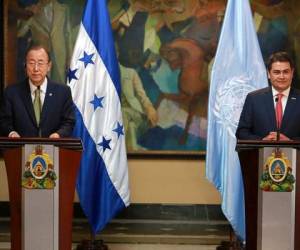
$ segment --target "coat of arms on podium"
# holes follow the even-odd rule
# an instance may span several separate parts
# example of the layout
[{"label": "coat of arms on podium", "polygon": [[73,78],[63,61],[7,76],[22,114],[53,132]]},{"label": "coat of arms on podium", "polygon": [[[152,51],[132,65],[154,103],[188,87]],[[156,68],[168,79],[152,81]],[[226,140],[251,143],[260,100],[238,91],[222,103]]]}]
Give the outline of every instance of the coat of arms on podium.
[{"label": "coat of arms on podium", "polygon": [[276,192],[291,192],[294,188],[295,179],[292,173],[292,168],[290,162],[284,154],[278,147],[272,153],[267,159],[264,165],[263,172],[260,179],[260,187],[263,191]]},{"label": "coat of arms on podium", "polygon": [[53,189],[56,184],[55,182],[57,178],[56,174],[54,170],[53,163],[49,155],[43,152],[43,147],[40,145],[36,145],[34,152],[29,155],[28,159],[25,164],[25,167],[22,179],[22,187],[29,189]]}]

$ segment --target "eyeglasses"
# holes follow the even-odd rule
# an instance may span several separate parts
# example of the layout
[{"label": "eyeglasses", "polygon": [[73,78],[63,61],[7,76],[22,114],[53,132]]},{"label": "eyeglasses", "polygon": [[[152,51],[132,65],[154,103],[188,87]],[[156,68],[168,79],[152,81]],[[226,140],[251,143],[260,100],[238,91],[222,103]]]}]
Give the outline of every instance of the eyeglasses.
[{"label": "eyeglasses", "polygon": [[30,62],[26,62],[26,65],[31,68],[35,68],[36,67],[41,68],[45,67],[48,63],[48,62],[41,61],[37,62],[33,61],[28,61]]}]

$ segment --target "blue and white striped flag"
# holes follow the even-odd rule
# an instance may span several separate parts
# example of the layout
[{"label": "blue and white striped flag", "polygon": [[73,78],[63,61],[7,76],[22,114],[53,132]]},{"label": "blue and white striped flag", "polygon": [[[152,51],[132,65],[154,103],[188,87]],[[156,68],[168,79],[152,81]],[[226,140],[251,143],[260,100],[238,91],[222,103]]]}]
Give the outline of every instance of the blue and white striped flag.
[{"label": "blue and white striped flag", "polygon": [[82,138],[84,149],[77,184],[77,190],[82,207],[90,223],[95,234],[103,229],[108,222],[119,212],[129,204],[128,171],[124,132],[120,102],[121,90],[119,69],[114,46],[109,15],[105,0],[87,0],[85,9],[73,54],[68,75],[68,81],[76,108],[76,123],[73,136]]},{"label": "blue and white striped flag", "polygon": [[247,93],[256,89],[267,86],[267,78],[265,68],[255,30],[253,19],[248,0],[228,0],[225,16],[214,63],[212,73],[210,89],[208,111],[208,128],[207,143],[206,166],[206,176],[217,188],[221,194],[223,212],[231,224],[237,235],[245,240],[245,219],[244,200],[243,183],[238,155],[235,150],[236,142],[235,134],[243,104]]}]

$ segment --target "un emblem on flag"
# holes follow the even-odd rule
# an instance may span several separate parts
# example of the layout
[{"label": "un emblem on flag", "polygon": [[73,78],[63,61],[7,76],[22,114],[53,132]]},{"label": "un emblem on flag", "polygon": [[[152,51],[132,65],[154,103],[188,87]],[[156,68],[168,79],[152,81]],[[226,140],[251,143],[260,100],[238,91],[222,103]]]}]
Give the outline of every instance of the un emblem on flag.
[{"label": "un emblem on flag", "polygon": [[246,97],[248,93],[256,89],[251,85],[251,78],[242,75],[237,77],[233,77],[227,80],[223,84],[221,83],[219,84],[216,92],[216,98],[215,105],[213,111],[215,115],[218,119],[218,122],[225,126],[232,137],[235,137],[235,133],[243,106]]}]

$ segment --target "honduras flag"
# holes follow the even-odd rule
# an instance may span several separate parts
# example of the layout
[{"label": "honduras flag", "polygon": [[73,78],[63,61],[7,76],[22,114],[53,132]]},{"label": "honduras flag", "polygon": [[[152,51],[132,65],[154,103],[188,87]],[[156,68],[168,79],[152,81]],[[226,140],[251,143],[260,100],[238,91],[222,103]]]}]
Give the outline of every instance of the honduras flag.
[{"label": "honduras flag", "polygon": [[236,142],[235,134],[243,104],[247,93],[256,89],[268,86],[265,67],[257,39],[252,16],[248,0],[228,0],[227,6],[214,64],[212,70],[208,109],[208,127],[207,144],[206,167],[206,176],[217,188],[221,194],[223,212],[231,224],[237,235],[245,240],[245,221],[244,200],[243,183],[238,155],[235,150]]},{"label": "honduras flag", "polygon": [[120,100],[121,93],[119,69],[115,52],[109,16],[105,0],[87,0],[86,5],[68,73],[68,81],[76,108],[76,123],[73,135],[82,139],[84,149],[77,183],[77,190],[82,207],[92,227],[94,234],[102,230],[109,221],[119,212],[129,204],[128,169]]}]

